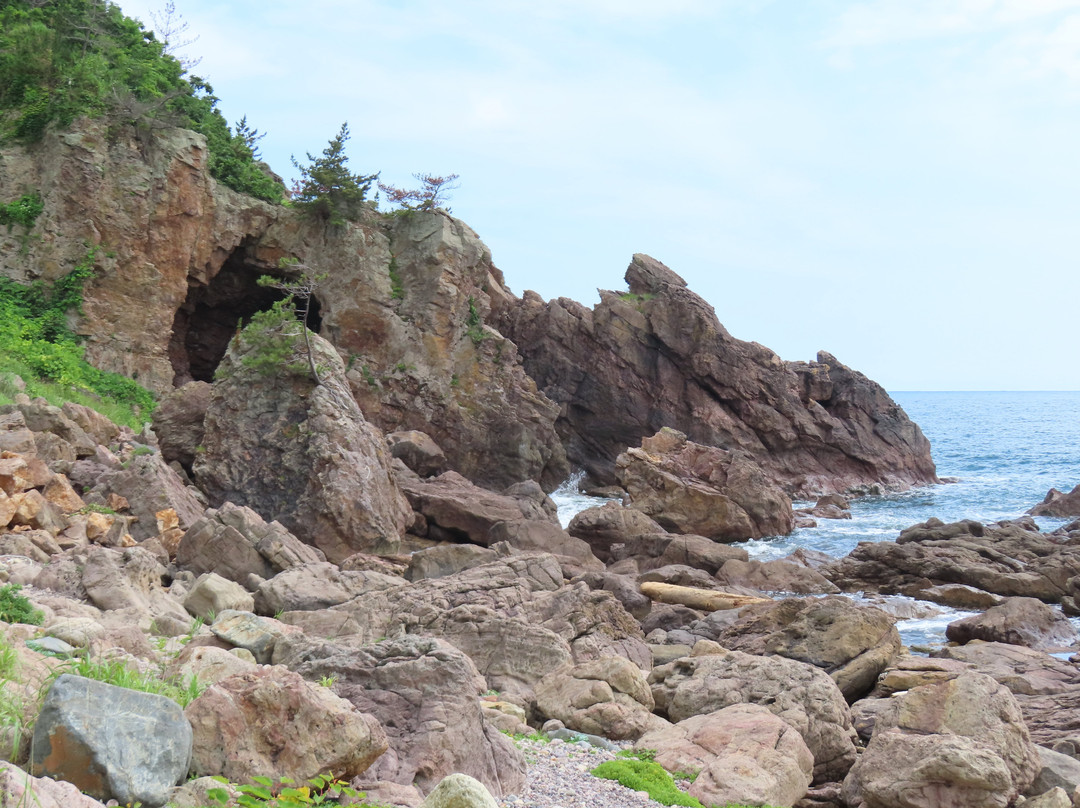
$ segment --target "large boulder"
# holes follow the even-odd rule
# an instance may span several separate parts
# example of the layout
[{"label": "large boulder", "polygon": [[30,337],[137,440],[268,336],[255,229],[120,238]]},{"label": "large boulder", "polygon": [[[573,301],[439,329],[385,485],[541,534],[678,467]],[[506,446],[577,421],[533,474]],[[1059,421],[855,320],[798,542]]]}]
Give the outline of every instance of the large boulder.
[{"label": "large boulder", "polygon": [[153,415],[153,429],[158,438],[162,455],[166,462],[177,462],[190,473],[196,457],[202,448],[204,433],[204,419],[211,400],[212,385],[204,381],[192,381],[163,396],[155,408]]},{"label": "large boulder", "polygon": [[946,524],[935,518],[902,531],[896,542],[862,542],[844,558],[820,570],[823,574],[846,591],[860,590],[917,595],[924,589],[945,584],[964,584],[999,595],[1037,598],[1055,604],[1071,594],[1070,579],[1080,575],[1080,546],[1059,543],[1051,536],[1040,533],[1032,520],[985,525],[972,519]]},{"label": "large boulder", "polygon": [[812,780],[814,758],[799,733],[783,720],[762,706],[754,704],[735,704],[712,713],[690,717],[672,726],[648,732],[637,741],[636,748],[655,750],[655,761],[671,772],[681,772],[697,775],[688,792],[706,805],[753,805],[792,806],[804,796]]},{"label": "large boulder", "polygon": [[900,487],[937,481],[927,439],[880,386],[823,352],[812,363],[786,363],[762,345],[734,339],[720,324],[712,307],[686,287],[684,279],[651,257],[636,254],[626,272],[629,293],[600,291],[600,303],[591,309],[564,297],[545,303],[536,293],[526,292],[522,300],[508,302],[499,319],[500,329],[518,344],[528,373],[551,399],[561,405],[559,424],[570,462],[604,485],[613,481],[616,456],[666,425],[684,431],[696,443],[744,451],[774,480],[791,492],[841,491],[866,484]]},{"label": "large boulder", "polygon": [[1028,734],[1018,705],[1007,689],[982,673],[966,672],[946,681],[920,686],[891,699],[887,707],[877,714],[873,736],[865,751],[844,781],[844,800],[849,804],[877,808],[900,805],[918,808],[947,805],[1004,808],[1029,787],[1041,767],[1038,753]]},{"label": "large boulder", "polygon": [[983,613],[952,622],[946,627],[946,636],[949,641],[964,644],[974,640],[1022,645],[1040,650],[1072,645],[1080,638],[1076,630],[1065,616],[1037,599],[1012,597],[1005,599],[1001,604],[988,609]]},{"label": "large boulder", "polygon": [[642,440],[642,449],[632,448],[617,457],[615,467],[617,480],[627,491],[631,507],[641,511],[672,532],[699,535],[719,541],[735,541],[790,533],[795,525],[790,499],[747,454],[688,442],[684,434],[666,428],[655,436]]},{"label": "large boulder", "polygon": [[638,623],[609,592],[593,591],[583,582],[564,586],[560,563],[550,554],[525,554],[513,556],[442,577],[417,581],[413,585],[370,591],[332,609],[349,614],[359,627],[358,635],[368,642],[409,633],[445,638],[468,655],[493,687],[514,692],[532,687],[538,680],[571,659],[578,662],[610,655],[624,656],[646,670],[652,662]]},{"label": "large boulder", "polygon": [[167,801],[172,789],[186,778],[192,754],[193,731],[178,704],[163,696],[135,691],[76,676],[64,674],[57,678],[46,695],[34,729],[31,763],[32,774],[68,781],[89,795],[105,800],[115,799],[124,804],[140,802],[148,806],[160,806]]},{"label": "large boulder", "polygon": [[[196,480],[216,508],[226,501],[248,506],[268,520],[277,520],[298,537],[321,550],[329,560],[338,563],[354,553],[378,548],[393,551],[411,518],[410,507],[391,476],[389,453],[379,432],[365,420],[348,390],[343,362],[329,342],[310,334],[311,359],[321,370],[318,384],[311,376],[297,324],[279,323],[265,333],[255,324],[233,341],[221,364],[205,420],[204,450],[193,465]],[[266,339],[296,353],[294,360],[266,364]]]},{"label": "large boulder", "polygon": [[253,777],[287,778],[302,781],[328,771],[347,780],[360,775],[387,749],[387,738],[378,721],[324,687],[305,681],[300,675],[274,665],[240,673],[218,681],[190,704],[185,712],[194,730],[195,750],[191,765],[196,776],[219,775],[238,783],[251,782]]},{"label": "large boulder", "polygon": [[684,658],[653,669],[649,679],[658,711],[677,723],[692,716],[710,713],[735,704],[760,704],[783,719],[800,733],[814,757],[814,779],[818,782],[836,781],[843,777],[856,759],[855,735],[846,701],[834,682],[826,673],[816,667],[781,657],[760,657],[736,651]]},{"label": "large boulder", "polygon": [[667,726],[667,722],[652,714],[654,701],[644,674],[636,665],[621,657],[604,657],[552,672],[535,686],[536,710],[542,717],[558,719],[571,729],[616,740],[636,740],[645,732]]},{"label": "large boulder", "polygon": [[366,778],[414,785],[427,794],[447,775],[458,771],[478,779],[496,796],[519,792],[525,777],[524,758],[509,739],[485,722],[478,697],[485,688],[484,681],[467,657],[448,643],[434,638],[408,636],[360,648],[326,642],[308,647],[296,670],[308,679],[334,677],[333,691],[354,704],[359,710],[378,717],[386,731],[390,748],[366,774]]}]

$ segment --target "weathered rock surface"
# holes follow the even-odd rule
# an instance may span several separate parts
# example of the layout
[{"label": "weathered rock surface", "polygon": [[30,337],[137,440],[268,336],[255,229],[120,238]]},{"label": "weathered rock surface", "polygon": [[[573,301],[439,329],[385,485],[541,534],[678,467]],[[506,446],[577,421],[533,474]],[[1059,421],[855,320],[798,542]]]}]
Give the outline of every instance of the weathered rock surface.
[{"label": "weathered rock surface", "polygon": [[256,776],[278,779],[285,776],[302,781],[329,770],[347,780],[362,774],[387,748],[386,735],[376,719],[355,709],[351,704],[326,688],[307,682],[297,674],[277,666],[237,674],[215,683],[187,707],[185,713],[193,728],[195,752],[190,766],[196,775],[221,775],[233,782],[246,783]]},{"label": "weathered rock surface", "polygon": [[961,619],[949,624],[946,629],[946,636],[949,641],[964,644],[974,640],[1022,645],[1039,650],[1072,645],[1080,638],[1076,630],[1064,615],[1035,598],[1006,598],[1000,605],[989,608],[984,613]]},{"label": "weathered rock surface", "polygon": [[[245,364],[244,358],[259,350],[247,337],[233,342],[221,364],[205,420],[204,452],[199,454],[194,467],[196,480],[216,508],[226,501],[250,507],[266,519],[278,521],[304,541],[320,549],[330,561],[339,562],[358,551],[380,548],[393,551],[411,518],[408,505],[390,474],[389,454],[378,431],[368,424],[348,392],[342,360],[330,344],[311,334],[314,362],[324,367],[322,384],[315,384],[305,364],[295,371],[290,364],[267,373]],[[301,350],[302,340],[297,334],[290,338],[296,350]]]},{"label": "weathered rock surface", "polygon": [[465,774],[455,773],[446,776],[425,798],[420,808],[498,808],[498,804],[481,782]]},{"label": "weathered rock surface", "polygon": [[895,542],[862,542],[845,558],[821,570],[824,575],[846,591],[864,590],[915,595],[924,588],[951,583],[964,584],[999,595],[1037,598],[1052,603],[1070,595],[1070,579],[1080,574],[1080,546],[1061,544],[1048,535],[1038,532],[1033,522],[1007,522],[989,526],[970,520],[946,524],[937,519],[905,529]]},{"label": "weathered rock surface", "polygon": [[651,665],[651,657],[638,624],[609,592],[591,591],[585,583],[564,586],[560,565],[552,554],[529,554],[510,557],[443,577],[418,581],[413,585],[368,592],[334,608],[351,616],[359,626],[359,636],[369,642],[406,633],[443,637],[468,655],[494,688],[511,691],[529,686],[571,658],[578,662],[610,655],[624,656],[645,670]]},{"label": "weathered rock surface", "polygon": [[103,808],[103,803],[84,794],[72,783],[47,777],[36,778],[28,775],[25,771],[6,761],[0,761],[0,808],[23,808],[28,805],[37,808]]},{"label": "weathered rock surface", "polygon": [[297,670],[307,679],[335,676],[334,692],[353,703],[359,710],[377,717],[385,728],[390,748],[364,777],[416,785],[424,793],[431,791],[444,776],[457,771],[479,779],[495,795],[517,792],[524,783],[524,759],[510,739],[485,723],[477,696],[485,688],[483,679],[466,656],[443,640],[410,636],[361,648],[325,643],[309,646]]},{"label": "weathered rock surface", "polygon": [[624,657],[604,657],[555,671],[544,677],[535,687],[536,708],[541,717],[558,719],[571,729],[615,740],[636,740],[645,732],[667,726],[667,722],[652,713],[654,702],[644,672]]},{"label": "weathered rock surface", "polygon": [[1030,509],[1026,512],[1035,516],[1046,516],[1063,518],[1080,516],[1080,485],[1076,485],[1073,490],[1066,494],[1053,488],[1049,491],[1043,501]]},{"label": "weathered rock surface", "polygon": [[798,732],[763,706],[752,704],[736,704],[712,713],[690,717],[673,726],[648,732],[639,739],[635,747],[656,750],[655,761],[671,772],[684,772],[698,775],[688,791],[705,805],[754,805],[791,806],[804,796],[812,780],[814,757]]},{"label": "weathered rock surface", "polygon": [[271,578],[278,573],[300,565],[325,561],[322,551],[303,543],[278,522],[267,522],[252,509],[226,502],[218,509],[210,509],[181,537],[176,555],[178,565],[197,574],[214,573],[243,585],[247,583],[250,574],[262,579]]},{"label": "weathered rock surface", "polygon": [[840,590],[820,573],[807,567],[781,560],[761,561],[746,561],[734,559],[725,563],[716,573],[716,578],[721,584],[744,587],[763,592],[783,592],[801,594],[835,594]]},{"label": "weathered rock surface", "polygon": [[794,526],[790,499],[746,453],[729,451],[686,441],[685,435],[669,429],[642,440],[642,449],[632,448],[617,457],[615,468],[616,479],[627,490],[630,507],[643,512],[671,532],[700,535],[719,541],[735,541],[790,533]]},{"label": "weathered rock surface", "polygon": [[547,303],[531,292],[501,310],[498,325],[519,346],[526,370],[547,396],[560,405],[558,425],[571,462],[605,485],[613,480],[615,457],[665,425],[681,430],[697,443],[747,452],[771,479],[781,483],[789,493],[838,491],[869,484],[900,487],[937,481],[927,440],[882,388],[823,352],[814,363],[785,363],[763,346],[734,339],[718,321],[712,307],[688,289],[680,276],[648,256],[635,255],[626,273],[629,294],[601,291],[601,302],[591,310],[564,297]]},{"label": "weathered rock surface", "polygon": [[64,780],[77,786],[81,791],[103,800],[116,799],[122,803],[140,802],[148,806],[160,806],[166,802],[173,787],[185,779],[192,754],[192,729],[179,706],[169,698],[114,686],[72,675],[61,675],[53,684],[45,698],[35,726],[31,765],[34,774]]},{"label": "weathered rock surface", "polygon": [[153,413],[153,429],[158,438],[162,455],[166,462],[177,462],[190,473],[204,439],[204,419],[210,404],[212,387],[207,381],[192,381],[172,391],[161,398]]},{"label": "weathered rock surface", "polygon": [[818,782],[836,781],[843,777],[856,759],[855,735],[846,701],[831,678],[817,667],[780,657],[761,657],[733,651],[717,654],[684,658],[654,669],[649,678],[657,710],[676,723],[695,715],[711,713],[734,704],[760,704],[783,719],[800,733],[814,757],[814,779]]},{"label": "weathered rock surface", "polygon": [[930,807],[946,804],[978,806],[1007,806],[1032,783],[1040,767],[1037,749],[1031,742],[1015,699],[1007,689],[986,675],[971,672],[962,674],[945,682],[920,686],[891,699],[887,708],[879,712],[871,741],[844,781],[844,799],[848,804],[879,808],[902,805]]}]

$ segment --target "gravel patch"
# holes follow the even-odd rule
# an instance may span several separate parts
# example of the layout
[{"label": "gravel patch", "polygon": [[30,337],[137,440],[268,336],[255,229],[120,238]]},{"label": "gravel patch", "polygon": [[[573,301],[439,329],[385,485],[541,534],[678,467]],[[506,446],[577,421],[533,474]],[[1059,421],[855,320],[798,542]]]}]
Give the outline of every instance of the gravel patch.
[{"label": "gravel patch", "polygon": [[[504,796],[499,802],[500,808],[629,808],[659,805],[644,793],[631,790],[613,781],[595,777],[589,773],[599,764],[616,758],[615,753],[595,748],[584,742],[569,743],[559,740],[543,742],[524,739],[516,742],[524,754],[528,764],[527,781],[521,794]],[[631,743],[621,745],[628,748]]]}]

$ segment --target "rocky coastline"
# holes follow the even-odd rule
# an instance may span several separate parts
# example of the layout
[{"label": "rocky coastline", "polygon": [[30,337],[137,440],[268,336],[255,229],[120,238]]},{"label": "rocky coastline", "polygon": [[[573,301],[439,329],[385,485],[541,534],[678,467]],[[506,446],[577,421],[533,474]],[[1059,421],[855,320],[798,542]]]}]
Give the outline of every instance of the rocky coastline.
[{"label": "rocky coastline", "polygon": [[[0,804],[208,806],[218,776],[238,785],[333,774],[381,806],[533,806],[632,804],[638,800],[582,774],[621,745],[676,773],[701,804],[865,808],[1080,804],[1080,677],[1066,656],[1078,638],[1064,615],[1080,615],[1080,523],[1043,533],[1030,517],[997,523],[928,521],[835,560],[804,551],[779,561],[755,561],[733,542],[788,533],[814,519],[845,519],[849,496],[938,483],[927,439],[881,387],[822,351],[813,363],[785,362],[763,346],[734,339],[676,273],[644,254],[632,257],[625,292],[603,292],[596,307],[511,293],[485,245],[467,225],[439,210],[388,216],[369,209],[358,223],[332,227],[224,189],[208,177],[205,141],[187,130],[162,129],[146,145],[85,121],[30,148],[0,150],[0,187],[41,187],[43,208],[32,240],[0,252],[0,275],[18,281],[56,281],[94,243],[94,269],[76,325],[95,364],[136,378],[160,396],[152,422],[136,433],[87,407],[18,395],[0,408],[0,581],[16,618],[1,622]],[[901,595],[982,612],[949,627],[950,645],[919,657],[903,646],[888,602],[845,597],[854,592]],[[248,324],[276,301],[257,278],[282,272],[282,259],[323,270],[306,339],[295,322]],[[575,468],[611,499],[561,527],[549,492]],[[80,661],[187,687],[186,695],[166,698],[80,675]],[[1044,507],[1067,513],[1075,493],[1050,492]],[[284,361],[266,361],[268,340],[285,347]],[[793,511],[792,499],[810,497],[815,507]],[[561,743],[539,748],[541,729]]]}]

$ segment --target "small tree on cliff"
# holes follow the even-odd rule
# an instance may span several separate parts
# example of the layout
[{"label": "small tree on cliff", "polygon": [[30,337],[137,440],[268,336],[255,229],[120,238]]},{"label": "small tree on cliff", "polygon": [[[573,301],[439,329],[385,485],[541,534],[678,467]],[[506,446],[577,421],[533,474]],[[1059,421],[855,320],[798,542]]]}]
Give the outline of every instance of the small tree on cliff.
[{"label": "small tree on cliff", "polygon": [[302,167],[293,156],[292,163],[300,172],[300,179],[293,186],[292,201],[295,206],[333,225],[340,225],[347,221],[357,221],[368,192],[379,175],[353,175],[346,166],[345,143],[350,137],[346,122],[317,159],[308,152],[309,165]]},{"label": "small tree on cliff", "polygon": [[[314,293],[325,278],[326,274],[318,274],[309,266],[298,261],[282,258],[278,266],[289,273],[291,277],[285,278],[262,276],[257,280],[258,285],[283,291],[287,296],[277,316],[280,320],[284,313],[286,322],[293,312],[299,317],[303,337],[308,368],[315,383],[320,386],[322,382],[314,357],[308,326],[310,310]],[[270,364],[277,363],[278,358],[270,359]]]},{"label": "small tree on cliff", "polygon": [[447,213],[451,212],[446,205],[449,199],[450,192],[460,187],[456,182],[460,175],[454,174],[443,176],[415,173],[413,177],[421,182],[420,189],[403,189],[379,182],[378,186],[391,204],[399,205],[401,209],[408,211],[427,211],[445,207]]}]

